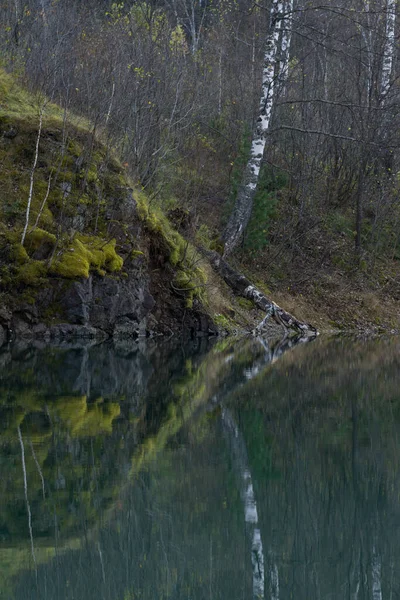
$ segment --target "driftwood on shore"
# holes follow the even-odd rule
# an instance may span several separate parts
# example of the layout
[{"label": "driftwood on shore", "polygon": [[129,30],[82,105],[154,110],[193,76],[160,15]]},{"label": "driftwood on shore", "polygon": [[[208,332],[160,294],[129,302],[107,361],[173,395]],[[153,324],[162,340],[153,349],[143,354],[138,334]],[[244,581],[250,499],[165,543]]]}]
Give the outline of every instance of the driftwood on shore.
[{"label": "driftwood on shore", "polygon": [[310,324],[301,321],[283,309],[265,295],[264,293],[251,283],[249,279],[235,270],[215,251],[206,250],[202,248],[201,253],[206,256],[214,270],[218,273],[231,288],[234,293],[252,301],[254,305],[265,313],[265,317],[257,326],[255,330],[255,334],[261,334],[268,320],[272,318],[275,322],[283,327],[287,336],[289,329],[306,336],[315,337],[318,333],[317,329]]}]

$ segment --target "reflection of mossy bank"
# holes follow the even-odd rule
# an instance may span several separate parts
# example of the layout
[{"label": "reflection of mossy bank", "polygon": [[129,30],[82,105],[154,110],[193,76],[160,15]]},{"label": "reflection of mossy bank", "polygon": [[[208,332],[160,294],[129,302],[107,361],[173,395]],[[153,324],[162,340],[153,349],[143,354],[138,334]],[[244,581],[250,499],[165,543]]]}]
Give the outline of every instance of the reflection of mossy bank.
[{"label": "reflection of mossy bank", "polygon": [[[83,547],[40,565],[36,589],[34,573],[21,573],[15,588],[18,600],[32,586],[32,598],[41,598],[47,585],[61,598],[79,597],[100,598],[111,586],[114,598],[169,598],[202,600],[210,595],[224,599],[251,596],[251,562],[244,528],[241,492],[232,468],[232,457],[220,424],[218,401],[230,406],[247,449],[267,565],[278,568],[280,588],[289,597],[291,589],[300,598],[319,598],[319,590],[339,596],[343,586],[358,582],[358,571],[368,579],[375,550],[382,558],[382,582],[398,581],[390,565],[397,563],[399,440],[396,404],[398,395],[398,343],[382,340],[369,343],[334,340],[328,343],[321,339],[286,354],[271,368],[260,360],[265,349],[258,342],[248,342],[235,348],[225,339],[205,355],[170,353],[169,371],[164,370],[165,356],[153,364],[157,377],[148,381],[146,401],[133,423],[138,444],[125,454],[125,482],[119,488],[118,499],[102,514],[104,527],[92,528]],[[121,400],[121,413],[113,422],[113,428],[120,426],[126,410]],[[275,571],[268,567],[265,582]],[[104,436],[103,451],[106,447],[110,436]],[[80,578],[72,576],[80,568]]]},{"label": "reflection of mossy bank", "polygon": [[[194,416],[207,406],[234,369],[233,346],[225,340],[214,345],[207,355],[189,348],[183,354],[180,348],[149,348],[149,352],[116,352],[106,345],[85,349],[45,349],[39,352],[27,347],[15,352],[7,362],[3,354],[4,376],[0,381],[0,417],[3,427],[0,461],[5,473],[1,490],[4,501],[0,511],[0,560],[9,576],[18,575],[15,584],[26,576],[21,573],[29,566],[34,567],[29,545],[28,518],[24,493],[21,451],[16,430],[20,427],[25,450],[25,459],[36,560],[40,578],[43,571],[74,560],[74,549],[89,553],[100,546],[106,557],[101,526],[105,522],[113,540],[139,547],[142,543],[129,535],[130,519],[125,511],[126,501],[141,485],[155,464],[163,465],[170,443],[184,431]],[[194,515],[191,519],[191,528],[202,541],[198,549],[199,559],[208,539]],[[196,435],[202,437],[217,420],[203,411],[202,426],[196,428]],[[252,350],[244,347],[238,358],[240,372],[251,360]],[[220,512],[229,521],[222,498],[219,502],[212,531],[218,531]],[[175,483],[166,488],[168,476],[162,486],[166,503],[174,495]],[[136,562],[131,569],[149,570],[145,551],[141,568]],[[205,585],[198,577],[190,584],[195,589],[203,589]],[[197,508],[206,519],[205,509],[202,503]],[[178,580],[174,575],[167,587],[171,592],[171,582]],[[10,581],[4,581],[3,590],[10,587]],[[127,583],[124,589],[139,590]],[[174,471],[172,462],[168,468],[170,474]],[[225,549],[219,546],[218,552],[224,555]],[[118,522],[127,531],[118,530]],[[46,494],[43,500],[43,480]],[[241,520],[236,525],[241,532]],[[118,590],[125,585],[122,579]],[[141,519],[149,519],[146,512]],[[148,536],[143,525],[143,536]],[[230,510],[236,510],[238,502]],[[224,579],[221,571],[221,586]]]},{"label": "reflection of mossy bank", "polygon": [[[88,348],[75,347],[70,350],[50,348],[37,351],[28,346],[15,347],[12,353],[1,353],[0,404],[1,440],[0,461],[3,471],[0,487],[2,502],[0,509],[0,560],[4,559],[3,577],[8,577],[29,565],[34,566],[29,547],[28,510],[24,489],[23,462],[25,467],[36,559],[37,565],[54,557],[55,545],[60,553],[78,546],[83,533],[91,536],[101,521],[112,517],[131,474],[137,475],[139,470],[160,452],[202,401],[207,402],[204,383],[206,372],[201,354],[197,355],[195,348],[188,352],[186,364],[182,362],[182,355],[167,348],[158,350],[150,345],[148,353],[130,348],[130,352],[115,351],[109,344]],[[200,385],[199,399],[192,402],[181,386],[183,381],[193,395]],[[24,454],[22,459],[18,428],[21,432]],[[150,379],[151,374],[156,372],[160,378]],[[4,580],[3,591],[8,583]]]},{"label": "reflection of mossy bank", "polygon": [[169,440],[197,413],[207,408],[212,409],[213,404],[217,405],[234,389],[240,388],[247,381],[246,369],[251,367],[260,356],[264,357],[265,352],[256,340],[248,339],[238,343],[229,339],[215,344],[200,364],[194,364],[189,358],[186,362],[184,372],[174,380],[162,422],[154,435],[149,435],[133,457],[131,475],[135,476],[144,466],[152,461],[166,447]]},{"label": "reflection of mossy bank", "polygon": [[115,517],[122,496],[131,485],[137,485],[137,476],[162,456],[171,441],[196,413],[211,405],[210,401],[236,372],[241,374],[257,355],[257,345],[253,340],[248,342],[234,360],[233,344],[225,340],[214,345],[206,355],[192,347],[182,354],[180,348],[148,346],[148,350],[123,352],[107,344],[86,348],[59,349],[47,347],[39,351],[27,346],[14,347],[13,352],[1,354],[0,403],[1,438],[0,463],[4,471],[0,487],[3,502],[0,511],[0,559],[14,565],[9,575],[32,564],[29,548],[28,517],[24,487],[21,449],[17,431],[21,431],[34,541],[38,564],[53,558],[55,544],[59,553],[78,546],[83,531],[90,537],[94,535],[100,523]]},{"label": "reflection of mossy bank", "polygon": [[[0,315],[1,339],[6,328],[21,336],[96,335],[96,330],[115,335],[136,336],[148,330],[169,331],[182,327],[182,315],[186,309],[186,326],[207,331],[212,326],[201,305],[207,305],[207,275],[195,250],[171,226],[165,216],[149,203],[143,192],[134,192],[106,140],[101,142],[91,126],[38,95],[31,95],[18,86],[12,78],[0,70],[0,160],[2,167],[0,177],[0,297],[3,308]],[[147,317],[156,302],[156,318],[147,323]],[[72,325],[70,329],[59,327],[63,322]],[[198,317],[199,312],[204,314],[202,324]]]},{"label": "reflection of mossy bank", "polygon": [[[226,458],[222,441],[218,434],[218,419],[205,418],[196,430],[188,429],[198,440],[194,452],[185,452],[182,446],[189,431],[182,431],[147,468],[123,493],[109,525],[103,528],[80,550],[63,555],[60,560],[50,560],[39,568],[37,586],[33,572],[22,572],[15,584],[15,598],[23,600],[24,590],[33,588],[31,600],[42,598],[46,585],[59,600],[75,597],[90,600],[103,597],[112,588],[112,599],[121,600],[139,598],[146,600],[174,598],[181,600],[201,600],[208,597],[210,568],[210,539],[212,552],[211,559],[213,598],[235,598],[235,594],[246,581],[247,565],[246,547],[242,525],[240,499],[233,480],[229,480],[229,462]],[[237,567],[234,574],[230,572],[231,562],[234,557]],[[226,538],[221,536],[221,531],[226,532]],[[226,589],[231,595],[223,595]],[[103,558],[102,566],[99,549]]]}]

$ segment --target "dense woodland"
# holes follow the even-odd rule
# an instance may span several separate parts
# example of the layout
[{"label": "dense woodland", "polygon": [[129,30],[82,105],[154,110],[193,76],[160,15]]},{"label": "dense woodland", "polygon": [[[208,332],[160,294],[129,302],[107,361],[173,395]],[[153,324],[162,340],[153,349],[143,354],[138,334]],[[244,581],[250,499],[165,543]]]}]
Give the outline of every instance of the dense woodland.
[{"label": "dense woodland", "polygon": [[91,128],[118,155],[132,178],[145,188],[151,203],[161,207],[185,234],[204,246],[234,254],[258,279],[300,293],[313,283],[313,295],[318,295],[315,274],[325,290],[333,277],[356,278],[359,285],[381,290],[394,301],[399,297],[398,261],[400,257],[399,156],[398,9],[394,0],[281,1],[207,0],[156,0],[119,3],[96,0],[11,0],[0,3],[1,55],[4,67],[25,80],[38,98],[38,123],[49,99],[60,104],[67,115],[77,113],[87,118]]}]

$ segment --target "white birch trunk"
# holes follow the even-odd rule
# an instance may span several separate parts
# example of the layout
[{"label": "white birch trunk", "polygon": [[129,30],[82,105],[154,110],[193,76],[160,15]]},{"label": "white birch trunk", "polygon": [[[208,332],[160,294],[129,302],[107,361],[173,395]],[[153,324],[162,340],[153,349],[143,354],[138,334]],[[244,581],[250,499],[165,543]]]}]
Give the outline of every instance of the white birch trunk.
[{"label": "white birch trunk", "polygon": [[318,333],[317,329],[310,324],[300,321],[280,307],[255,286],[243,275],[232,268],[217,252],[205,250],[204,248],[199,248],[200,252],[208,258],[212,267],[224,280],[233,290],[237,294],[253,302],[266,315],[262,322],[258,325],[254,333],[258,335],[262,334],[264,328],[270,317],[273,317],[274,321],[283,327],[285,332],[285,338],[291,328],[304,336],[315,337]]},{"label": "white birch trunk", "polygon": [[219,57],[219,61],[218,84],[219,88],[218,93],[218,115],[220,116],[222,113],[222,50],[220,47]]},{"label": "white birch trunk", "polygon": [[382,70],[381,89],[381,95],[385,98],[390,88],[395,52],[395,36],[396,14],[396,0],[387,0],[386,15],[386,32],[384,50]]},{"label": "white birch trunk", "polygon": [[[285,2],[273,0],[271,10],[271,29],[266,41],[264,57],[263,76],[262,88],[258,118],[252,141],[250,156],[238,194],[235,207],[223,236],[225,255],[229,254],[238,244],[251,216],[252,205],[259,178],[261,163],[264,153],[269,125],[271,118],[276,88],[276,69],[279,58],[278,52],[284,14]],[[284,36],[287,44],[288,35]]]},{"label": "white birch trunk", "polygon": [[373,81],[373,64],[372,66],[373,58],[372,29],[371,25],[370,12],[370,3],[368,0],[365,4],[365,10],[367,23],[367,27],[362,27],[362,35],[367,52],[368,79],[367,80],[367,102],[369,105],[371,98],[371,93]]},{"label": "white birch trunk", "polygon": [[39,149],[43,120],[43,113],[45,109],[41,108],[40,112],[38,134],[37,133],[35,152],[34,160],[31,171],[30,180],[30,185],[28,197],[24,229],[22,235],[21,244],[23,247],[29,223],[30,212],[33,194],[33,190],[34,178],[37,164],[38,160]]},{"label": "white birch trunk", "polygon": [[222,409],[222,420],[225,432],[229,440],[234,460],[234,464],[241,481],[241,495],[243,502],[246,527],[251,540],[251,558],[253,575],[252,579],[253,583],[253,600],[262,600],[264,596],[265,582],[264,555],[260,529],[259,528],[257,506],[255,498],[251,474],[249,468],[246,447],[243,437],[240,432],[230,411],[224,408]]},{"label": "white birch trunk", "polygon": [[38,213],[34,224],[30,231],[30,233],[35,230],[38,226],[41,216],[48,199],[50,193],[52,177],[52,171],[49,176],[47,188],[46,193],[43,200]]},{"label": "white birch trunk", "polygon": [[290,49],[292,34],[293,10],[294,0],[286,0],[284,7],[284,19],[282,23],[281,53],[279,71],[279,78],[283,91],[284,89],[289,68],[290,56]]}]

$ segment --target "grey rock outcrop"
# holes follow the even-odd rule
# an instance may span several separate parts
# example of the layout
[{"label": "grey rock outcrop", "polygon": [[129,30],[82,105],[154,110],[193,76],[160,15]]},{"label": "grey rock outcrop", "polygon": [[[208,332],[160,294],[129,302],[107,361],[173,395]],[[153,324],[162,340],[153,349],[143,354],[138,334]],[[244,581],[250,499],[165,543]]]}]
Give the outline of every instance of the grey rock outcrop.
[{"label": "grey rock outcrop", "polygon": [[7,335],[5,330],[3,326],[1,324],[0,326],[0,347],[5,343],[7,339]]}]

